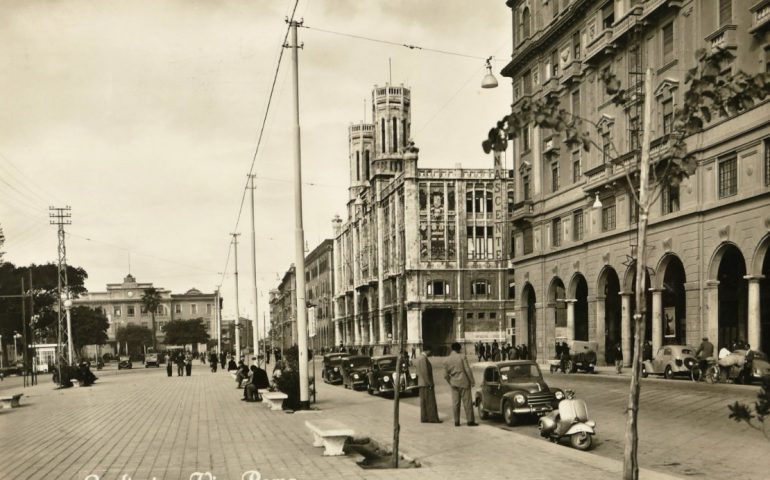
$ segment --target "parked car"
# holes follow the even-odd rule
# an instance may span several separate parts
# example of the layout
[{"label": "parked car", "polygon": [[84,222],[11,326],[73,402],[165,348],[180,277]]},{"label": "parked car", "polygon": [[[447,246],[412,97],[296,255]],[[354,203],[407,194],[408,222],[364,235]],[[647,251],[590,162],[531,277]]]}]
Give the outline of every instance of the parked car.
[{"label": "parked car", "polygon": [[[398,355],[384,355],[371,358],[371,367],[367,375],[367,392],[370,394],[378,394],[393,393],[396,376],[396,368],[398,359]],[[413,394],[418,394],[417,383],[417,374],[409,371],[407,362],[402,362],[402,372],[400,382],[400,392]]]},{"label": "parked car", "polygon": [[132,362],[130,358],[130,356],[120,356],[119,359],[118,365],[118,369],[132,369]]},{"label": "parked car", "polygon": [[487,419],[490,414],[500,414],[508,426],[514,426],[527,416],[542,416],[558,408],[558,402],[566,397],[561,389],[551,388],[547,385],[537,364],[530,360],[515,360],[513,361],[491,362],[474,365],[473,369],[480,372],[480,376],[474,371],[474,375],[479,385],[473,389],[474,403],[481,419]]},{"label": "parked car", "polygon": [[342,383],[341,362],[349,356],[348,353],[340,352],[338,353],[332,353],[324,355],[323,359],[322,374],[322,378],[325,383],[334,384],[338,384]]},{"label": "parked car", "polygon": [[641,375],[644,378],[650,375],[663,375],[665,379],[670,379],[676,376],[691,376],[691,371],[694,366],[698,366],[698,360],[695,356],[695,349],[687,345],[666,345],[659,348],[652,360],[643,361]]},{"label": "parked car", "polygon": [[[744,369],[739,379],[739,383],[749,384],[755,382],[761,382],[763,377],[770,376],[770,363],[764,353],[756,350],[752,350],[753,356],[753,360],[750,369]],[[736,350],[732,352],[742,357],[741,365],[745,365],[746,350]]]},{"label": "parked car", "polygon": [[367,374],[371,366],[371,357],[363,355],[354,355],[346,358],[341,362],[342,382],[343,386],[354,390],[366,388],[367,380]]}]

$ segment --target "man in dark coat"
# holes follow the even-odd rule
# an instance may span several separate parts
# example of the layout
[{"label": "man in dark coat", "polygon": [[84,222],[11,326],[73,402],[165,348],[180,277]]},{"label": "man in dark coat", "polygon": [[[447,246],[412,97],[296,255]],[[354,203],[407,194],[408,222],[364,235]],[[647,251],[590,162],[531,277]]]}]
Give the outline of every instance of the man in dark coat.
[{"label": "man in dark coat", "polygon": [[430,347],[425,345],[415,362],[416,371],[418,378],[419,395],[420,399],[421,423],[441,423],[438,414],[435,393],[435,385],[433,377],[432,365],[428,358],[432,352]]},{"label": "man in dark coat", "polygon": [[265,370],[262,369],[256,365],[250,366],[249,381],[244,388],[244,395],[243,400],[248,401],[262,401],[259,391],[260,388],[265,389],[269,388],[270,384],[268,376]]}]

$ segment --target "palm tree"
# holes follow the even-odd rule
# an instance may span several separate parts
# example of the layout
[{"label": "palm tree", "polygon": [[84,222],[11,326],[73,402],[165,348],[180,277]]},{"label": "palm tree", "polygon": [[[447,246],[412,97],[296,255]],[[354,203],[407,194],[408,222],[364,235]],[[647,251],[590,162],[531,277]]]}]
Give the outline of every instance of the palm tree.
[{"label": "palm tree", "polygon": [[153,287],[145,289],[142,298],[142,302],[145,309],[150,312],[151,316],[152,334],[153,351],[157,352],[156,318],[155,317],[156,311],[161,302],[161,296],[159,291]]}]

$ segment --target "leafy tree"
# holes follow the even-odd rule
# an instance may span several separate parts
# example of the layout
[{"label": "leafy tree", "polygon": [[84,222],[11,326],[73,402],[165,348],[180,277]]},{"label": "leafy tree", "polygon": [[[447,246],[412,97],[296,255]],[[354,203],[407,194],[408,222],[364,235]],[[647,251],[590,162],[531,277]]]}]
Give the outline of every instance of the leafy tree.
[{"label": "leafy tree", "polygon": [[[765,419],[770,417],[770,376],[764,376],[762,382],[762,386],[757,395],[757,400],[753,407],[753,412],[751,406],[736,401],[734,404],[727,406],[731,413],[728,417],[739,423],[744,422],[751,427],[762,432],[765,437],[770,441],[770,433],[767,428],[769,422],[765,424]],[[755,418],[757,423],[754,422]]]},{"label": "leafy tree", "polygon": [[[702,132],[715,117],[726,118],[737,115],[770,96],[770,72],[751,74],[741,71],[734,73],[726,66],[734,60],[734,54],[724,48],[716,48],[709,51],[702,49],[696,53],[696,65],[687,72],[685,79],[686,87],[682,105],[676,109],[671,133],[667,136],[661,150],[664,154],[649,164],[649,141],[642,141],[642,155],[636,155],[636,162],[627,161],[627,156],[621,156],[613,145],[609,145],[610,156],[604,161],[622,167],[628,184],[628,188],[639,208],[638,234],[640,251],[638,263],[646,267],[644,262],[647,221],[650,208],[667,185],[675,186],[695,172],[697,164],[696,156],[688,151],[687,140],[695,134]],[[537,100],[525,99],[519,102],[515,110],[498,121],[482,142],[482,148],[487,153],[494,152],[497,156],[507,149],[508,141],[516,137],[523,127],[532,124],[557,134],[568,147],[580,146],[587,152],[593,146],[602,151],[598,143],[599,133],[597,124],[585,118],[573,115],[561,106],[558,96],[552,95]],[[641,314],[635,317],[635,344],[632,374],[629,390],[628,418],[624,459],[624,479],[638,478],[637,446],[638,442],[637,422],[640,388],[639,384],[640,356],[644,333],[643,323],[645,304],[642,298],[636,301]],[[601,77],[613,104],[626,107],[631,101],[641,101],[634,96],[635,89],[623,88],[621,80],[608,69],[602,72]],[[637,268],[637,286],[643,285],[645,268]],[[640,164],[649,166],[649,170],[642,172]],[[642,296],[644,288],[637,288],[637,295]],[[648,186],[647,177],[652,179]]]},{"label": "leafy tree", "polygon": [[161,302],[161,296],[159,291],[153,287],[145,289],[141,300],[144,308],[150,312],[152,329],[152,344],[155,351],[157,351],[157,332],[156,319],[155,317],[157,309]]},{"label": "leafy tree", "polygon": [[153,338],[151,330],[149,328],[139,325],[129,323],[127,326],[118,328],[116,335],[117,341],[121,344],[127,343],[129,352],[134,352],[139,353],[143,351],[143,347],[151,343]]},{"label": "leafy tree", "polygon": [[[58,291],[58,266],[52,263],[17,267],[10,262],[0,263],[0,295],[20,295],[21,279],[24,279],[27,294],[31,293],[34,301],[34,312],[30,313],[29,298],[26,299],[27,303],[26,310],[28,316],[38,315],[38,320],[35,327],[37,338],[42,341],[56,341],[57,335],[58,315],[57,311],[59,298]],[[21,303],[19,298],[0,298],[0,332],[3,336],[22,331]],[[71,298],[77,298],[88,290],[83,285],[89,274],[83,269],[79,267],[67,266],[67,273]],[[32,275],[32,290],[29,285],[30,271]]]},{"label": "leafy tree", "polygon": [[107,318],[102,312],[83,305],[79,305],[71,309],[71,317],[73,340],[73,344],[76,351],[80,353],[83,347],[87,345],[103,345],[108,341],[107,331],[109,327],[109,323]]},{"label": "leafy tree", "polygon": [[195,345],[208,342],[209,337],[203,318],[196,318],[188,320],[173,320],[167,323],[163,328],[165,335],[164,343],[168,345],[186,345],[190,344]]}]

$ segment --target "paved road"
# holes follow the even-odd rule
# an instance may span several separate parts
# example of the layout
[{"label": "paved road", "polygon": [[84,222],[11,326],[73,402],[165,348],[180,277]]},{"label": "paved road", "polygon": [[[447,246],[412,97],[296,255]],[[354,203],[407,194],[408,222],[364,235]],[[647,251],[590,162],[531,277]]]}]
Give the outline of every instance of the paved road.
[{"label": "paved road", "polygon": [[[727,405],[737,400],[753,404],[759,387],[695,384],[688,380],[647,379],[642,381],[641,406],[639,418],[639,460],[642,467],[683,475],[704,478],[770,478],[770,442],[759,432],[729,419]],[[574,389],[577,397],[587,401],[589,414],[597,423],[597,435],[593,454],[622,461],[628,388],[628,378],[612,378],[613,374],[546,374],[547,384],[557,387]],[[451,400],[448,388],[442,379],[444,370],[438,365],[434,370],[439,408],[444,418],[451,422]],[[493,417],[485,423],[539,439],[536,423],[508,428],[501,419]],[[407,399],[406,402],[417,405],[417,399]]]},{"label": "paved road", "polygon": [[[3,392],[25,392],[21,408],[0,409],[0,479],[5,480],[32,480],[53,478],[82,479],[93,473],[103,480],[189,479],[192,472],[211,472],[220,480],[241,478],[242,471],[259,470],[261,478],[401,480],[445,480],[451,478],[500,478],[553,479],[568,470],[576,479],[611,480],[619,478],[620,462],[569,449],[490,426],[457,429],[450,424],[420,424],[418,408],[407,404],[401,407],[401,452],[419,459],[424,468],[408,470],[363,470],[354,465],[353,458],[325,457],[312,444],[312,438],[304,424],[306,420],[330,418],[340,420],[360,434],[388,444],[392,437],[392,402],[336,387],[320,384],[317,410],[287,414],[269,411],[261,404],[242,402],[229,374],[220,372],[214,374],[196,364],[192,377],[166,377],[164,371],[139,369],[126,372],[102,372],[94,387],[54,390],[48,380],[36,387],[20,389],[20,378],[0,383]],[[664,473],[642,470],[642,479],[671,479]]]}]

